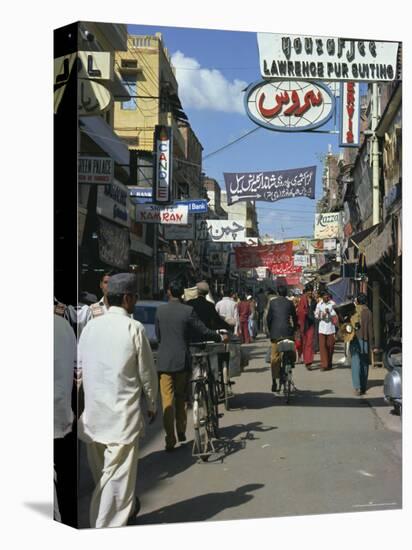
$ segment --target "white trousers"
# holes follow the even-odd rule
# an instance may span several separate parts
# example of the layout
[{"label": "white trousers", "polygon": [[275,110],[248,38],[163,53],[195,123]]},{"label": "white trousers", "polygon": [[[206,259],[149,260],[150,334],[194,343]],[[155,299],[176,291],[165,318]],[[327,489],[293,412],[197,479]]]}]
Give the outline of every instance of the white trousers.
[{"label": "white trousers", "polygon": [[132,515],[135,505],[135,492],[137,475],[138,453],[138,438],[134,443],[127,445],[121,445],[113,444],[107,445],[95,442],[87,444],[88,461],[96,486],[92,496],[90,507],[90,527],[102,528],[107,527],[119,527],[127,524],[128,518]]}]

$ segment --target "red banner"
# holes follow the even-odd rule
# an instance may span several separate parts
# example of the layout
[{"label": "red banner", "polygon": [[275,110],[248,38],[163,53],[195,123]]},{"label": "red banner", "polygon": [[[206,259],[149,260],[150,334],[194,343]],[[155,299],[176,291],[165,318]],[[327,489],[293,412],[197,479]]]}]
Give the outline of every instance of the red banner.
[{"label": "red banner", "polygon": [[275,275],[284,276],[301,273],[302,267],[294,265],[293,254],[293,240],[288,242],[270,245],[254,246],[239,246],[235,248],[236,262],[238,269],[247,269],[265,266]]}]

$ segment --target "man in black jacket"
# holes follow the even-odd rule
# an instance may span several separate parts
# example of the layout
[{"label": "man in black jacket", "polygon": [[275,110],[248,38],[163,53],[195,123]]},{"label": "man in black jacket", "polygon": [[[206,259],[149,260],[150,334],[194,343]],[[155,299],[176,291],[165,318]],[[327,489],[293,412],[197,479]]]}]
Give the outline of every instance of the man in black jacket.
[{"label": "man in black jacket", "polygon": [[164,427],[166,434],[166,451],[172,451],[176,444],[175,423],[178,441],[185,441],[186,423],[187,419],[185,398],[187,385],[191,369],[191,360],[189,346],[191,341],[204,341],[211,340],[217,342],[226,341],[226,337],[221,337],[218,333],[207,328],[203,322],[199,319],[193,308],[181,302],[179,298],[183,295],[184,287],[180,282],[174,281],[170,283],[167,293],[169,298],[168,303],[159,307],[156,312],[155,325],[156,335],[159,342],[157,357],[157,368],[159,375]]},{"label": "man in black jacket", "polygon": [[205,281],[201,281],[196,284],[198,292],[198,297],[187,302],[187,304],[193,308],[201,321],[211,330],[220,330],[218,329],[232,330],[233,328],[220,317],[214,305],[205,298],[209,292],[209,284]]},{"label": "man in black jacket", "polygon": [[287,287],[283,286],[278,286],[278,298],[270,302],[267,318],[267,323],[272,346],[271,355],[272,391],[277,392],[277,384],[276,380],[279,376],[281,364],[281,355],[278,351],[277,341],[288,338],[293,340],[298,326],[296,312],[294,303],[286,298],[287,294]]}]

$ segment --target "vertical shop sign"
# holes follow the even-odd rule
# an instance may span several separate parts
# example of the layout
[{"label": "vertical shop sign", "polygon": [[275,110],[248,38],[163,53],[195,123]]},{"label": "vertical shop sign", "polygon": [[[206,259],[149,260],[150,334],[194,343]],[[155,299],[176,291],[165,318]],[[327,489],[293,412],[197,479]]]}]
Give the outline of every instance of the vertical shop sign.
[{"label": "vertical shop sign", "polygon": [[341,109],[340,132],[340,147],[359,147],[360,143],[360,93],[359,83],[355,82],[343,82],[341,85]]},{"label": "vertical shop sign", "polygon": [[153,202],[160,204],[167,204],[171,203],[173,198],[172,177],[172,128],[167,126],[159,125],[155,127],[154,140],[154,146],[155,156],[154,161],[153,194]]}]

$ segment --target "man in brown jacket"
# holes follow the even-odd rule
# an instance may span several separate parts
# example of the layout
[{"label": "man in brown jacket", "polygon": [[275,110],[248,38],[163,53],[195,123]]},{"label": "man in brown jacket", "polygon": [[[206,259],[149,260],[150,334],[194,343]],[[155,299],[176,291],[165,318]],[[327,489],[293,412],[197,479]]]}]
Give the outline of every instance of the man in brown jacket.
[{"label": "man in brown jacket", "polygon": [[367,305],[367,298],[365,294],[361,293],[357,296],[356,303],[356,312],[351,318],[351,323],[354,329],[354,335],[350,343],[351,360],[352,382],[355,395],[361,395],[366,393],[369,367],[369,353],[374,347],[374,340],[372,314]]}]

